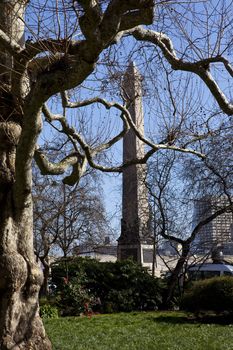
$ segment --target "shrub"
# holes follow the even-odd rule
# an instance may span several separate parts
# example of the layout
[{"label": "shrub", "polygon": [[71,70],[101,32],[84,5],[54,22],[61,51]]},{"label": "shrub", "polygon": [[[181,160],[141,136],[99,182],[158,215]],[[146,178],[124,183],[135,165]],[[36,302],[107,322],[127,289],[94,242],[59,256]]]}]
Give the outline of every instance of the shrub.
[{"label": "shrub", "polygon": [[213,311],[217,313],[224,312],[224,311],[233,312],[233,278],[228,276],[224,277],[217,277],[195,282],[192,285],[185,293],[182,301],[181,306],[184,310],[195,312],[206,311]]},{"label": "shrub", "polygon": [[85,313],[89,310],[92,310],[92,308],[95,304],[95,299],[93,295],[86,289],[84,284],[81,283],[79,279],[73,278],[61,288],[60,292],[57,298],[57,304],[61,312],[62,316],[76,316]]},{"label": "shrub", "polygon": [[[76,311],[73,307],[73,312],[77,314],[80,313],[85,303],[89,303],[93,311],[102,312],[132,311],[135,310],[154,310],[158,308],[161,303],[161,285],[160,280],[152,277],[145,268],[130,260],[115,263],[109,262],[100,262],[94,259],[82,258],[74,258],[71,260],[62,260],[52,267],[52,275],[53,281],[58,287],[58,291],[60,294],[60,305],[68,310],[70,305],[74,306],[76,303]],[[64,277],[68,273],[68,284],[64,287]]]},{"label": "shrub", "polygon": [[53,306],[49,304],[45,304],[41,306],[40,307],[40,316],[43,318],[58,318],[59,316],[58,310],[57,307]]}]

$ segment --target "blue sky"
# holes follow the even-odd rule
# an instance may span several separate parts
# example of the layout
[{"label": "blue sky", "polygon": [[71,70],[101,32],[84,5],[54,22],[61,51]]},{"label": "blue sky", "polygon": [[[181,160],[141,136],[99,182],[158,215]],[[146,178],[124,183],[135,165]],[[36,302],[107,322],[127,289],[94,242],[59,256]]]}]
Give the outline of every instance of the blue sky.
[{"label": "blue sky", "polygon": [[[72,91],[73,99],[79,100],[100,95],[109,99],[121,102],[119,88],[122,75],[129,61],[134,59],[144,79],[144,95],[145,127],[148,137],[159,143],[168,129],[177,125],[183,113],[187,113],[189,126],[193,119],[200,123],[218,107],[209,92],[199,78],[189,73],[172,72],[169,65],[162,59],[161,52],[150,45],[136,45],[134,41],[127,38],[118,46],[113,46],[101,55],[100,62],[95,71],[76,91]],[[226,41],[233,37],[232,22],[232,1],[228,0],[222,1],[212,0],[204,2],[194,2],[190,5],[185,2],[169,7],[159,5],[156,11],[154,29],[168,34],[172,39],[176,48],[179,56],[183,53],[183,59],[192,60],[215,55],[225,47]],[[69,120],[79,127],[81,126],[88,137],[98,143],[98,134],[104,140],[118,131],[122,125],[116,111],[106,112],[100,105],[74,112],[69,112]],[[40,11],[41,23],[39,27],[37,24],[38,8],[43,5],[55,6],[53,1],[47,1],[42,4],[40,0],[33,0],[31,11],[26,18],[29,24],[25,38],[32,37],[32,40],[37,40],[38,33],[43,37],[54,37],[58,35],[59,22],[61,27],[61,38],[65,28],[71,34],[75,24],[75,19],[71,16],[66,23],[62,11],[57,18],[52,13]],[[121,199],[121,175],[113,176],[101,174],[107,211],[112,215],[119,210]],[[214,67],[214,73],[224,90],[231,99],[232,79],[225,72],[221,64]],[[120,162],[122,155],[122,146],[121,142],[105,155],[109,161]],[[218,26],[221,22],[221,14],[225,15],[226,38],[220,38],[218,32]],[[55,112],[62,112],[56,98],[49,102]],[[120,229],[120,220],[116,215],[113,219],[113,226]],[[214,17],[208,16],[207,10],[213,11],[215,6],[219,6]],[[176,102],[176,115],[174,115],[174,107],[171,101],[171,94]],[[226,56],[231,58],[232,54],[231,46],[225,52]],[[49,133],[47,129],[44,135],[49,138]],[[78,35],[74,33],[73,37],[78,39]],[[191,5],[193,12],[189,11]]]}]

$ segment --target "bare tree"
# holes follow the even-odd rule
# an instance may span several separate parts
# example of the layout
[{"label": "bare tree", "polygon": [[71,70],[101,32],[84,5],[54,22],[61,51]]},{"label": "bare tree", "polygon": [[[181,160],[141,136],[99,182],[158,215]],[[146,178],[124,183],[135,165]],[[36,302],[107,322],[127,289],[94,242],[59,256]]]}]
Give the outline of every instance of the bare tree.
[{"label": "bare tree", "polygon": [[111,233],[111,229],[107,219],[103,202],[103,198],[101,195],[102,189],[99,184],[99,180],[96,174],[91,173],[87,174],[82,178],[79,184],[71,188],[54,180],[53,181],[45,176],[39,176],[39,174],[34,174],[34,187],[33,191],[34,213],[34,229],[35,253],[37,257],[41,262],[43,266],[44,280],[42,288],[42,293],[46,296],[48,289],[48,283],[50,263],[50,256],[62,256],[66,257],[71,254],[78,243],[88,241],[97,244],[104,241],[104,238]]},{"label": "bare tree", "polygon": [[[194,241],[198,242],[198,238],[203,234],[203,228],[213,222],[219,217],[227,213],[233,214],[232,189],[232,158],[231,154],[232,144],[231,129],[229,124],[224,124],[210,140],[202,140],[199,145],[208,157],[208,158],[201,161],[195,158],[189,157],[188,159],[171,152],[163,154],[159,154],[149,161],[150,163],[147,186],[154,206],[153,214],[154,218],[156,237],[157,242],[164,240],[168,241],[175,247],[179,246],[181,250],[177,249],[178,260],[169,278],[167,293],[165,297],[164,306],[168,307],[174,294],[174,291],[180,276],[184,273],[185,267],[191,257],[198,252],[198,245],[194,247]],[[194,220],[194,205],[196,201],[200,202],[209,198],[208,204],[212,207]],[[207,242],[209,247],[208,255],[214,252],[217,243],[224,242],[225,237],[219,237],[219,242]],[[228,231],[228,241],[230,233]],[[212,247],[209,246],[213,243]]]},{"label": "bare tree", "polygon": [[[121,48],[116,55],[115,47],[130,47],[138,42],[137,49],[133,52],[142,53],[139,58],[145,58],[146,48],[148,53],[144,63],[158,64],[158,57],[172,70],[192,73],[201,79],[222,111],[231,116],[233,112],[233,106],[217,82],[221,74],[210,74],[216,67],[221,66],[231,79],[233,74],[228,55],[232,47],[231,22],[229,16],[232,10],[230,1],[219,1],[217,5],[204,1],[202,5],[206,12],[194,6],[200,6],[191,1],[183,2],[157,1],[154,27],[146,28],[139,25],[152,25],[155,3],[151,0],[90,0],[46,2],[42,6],[40,0],[0,1],[0,109],[1,113],[0,128],[0,157],[1,161],[0,190],[1,212],[0,217],[1,279],[0,320],[0,349],[50,349],[51,345],[45,334],[38,312],[38,292],[42,283],[42,274],[35,260],[33,245],[32,199],[31,195],[32,181],[32,172],[31,168],[33,157],[43,174],[64,175],[63,183],[74,185],[85,172],[87,164],[100,170],[120,172],[122,168],[120,164],[113,165],[107,155],[107,150],[115,145],[131,127],[135,133],[149,148],[144,158],[130,161],[142,163],[158,150],[169,149],[204,157],[200,150],[195,149],[193,142],[202,136],[193,127],[183,143],[175,137],[177,133],[168,131],[166,137],[152,139],[140,134],[132,121],[128,110],[117,101],[112,100],[113,88],[111,94],[105,95],[106,89],[114,86],[117,75],[112,75],[114,63],[120,58]],[[54,164],[37,144],[42,128],[42,111],[46,125],[65,135],[73,147],[73,151],[66,152]],[[66,111],[75,108],[79,111],[85,107],[99,105],[99,117],[105,108],[112,113],[107,114],[103,124],[92,128],[98,132],[95,142],[91,142],[71,124],[76,115]],[[111,114],[113,118],[110,139],[106,121]],[[114,108],[121,121],[115,129],[116,114],[111,112]],[[95,120],[96,110],[91,112]],[[105,160],[98,156],[103,152]],[[24,42],[25,27],[27,38]],[[205,21],[200,14],[205,14]],[[96,85],[92,81],[101,82]],[[182,123],[183,131],[186,123]],[[78,91],[72,91],[78,86]]]},{"label": "bare tree", "polygon": [[49,254],[53,245],[56,240],[56,236],[51,236],[49,229],[54,223],[55,219],[58,215],[57,208],[54,203],[56,197],[56,193],[54,193],[53,188],[48,180],[45,177],[43,183],[39,182],[37,176],[34,176],[34,185],[33,196],[34,208],[33,212],[34,218],[34,250],[38,261],[40,261],[43,267],[43,284],[41,288],[42,294],[46,295],[48,290],[49,268],[50,270]]}]

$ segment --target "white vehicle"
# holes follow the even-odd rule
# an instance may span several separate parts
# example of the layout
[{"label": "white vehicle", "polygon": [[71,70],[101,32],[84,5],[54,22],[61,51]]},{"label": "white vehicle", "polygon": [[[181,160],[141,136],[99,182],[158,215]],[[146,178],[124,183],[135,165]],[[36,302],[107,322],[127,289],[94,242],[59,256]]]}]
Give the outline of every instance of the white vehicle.
[{"label": "white vehicle", "polygon": [[188,278],[192,280],[197,280],[209,278],[219,276],[224,276],[222,275],[229,276],[233,276],[233,267],[232,265],[224,264],[206,263],[202,263],[204,264],[200,264],[194,265],[189,267],[187,271],[188,275]]}]

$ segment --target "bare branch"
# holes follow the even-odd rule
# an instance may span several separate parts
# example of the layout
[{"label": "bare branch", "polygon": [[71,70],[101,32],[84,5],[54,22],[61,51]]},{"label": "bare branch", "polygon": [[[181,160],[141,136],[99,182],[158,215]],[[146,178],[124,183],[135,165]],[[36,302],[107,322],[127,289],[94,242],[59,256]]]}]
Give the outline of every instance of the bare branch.
[{"label": "bare branch", "polygon": [[0,46],[4,48],[10,54],[14,56],[18,54],[22,51],[22,47],[12,38],[7,35],[4,31],[0,29]]},{"label": "bare branch", "polygon": [[46,104],[44,104],[42,108],[42,111],[45,116],[46,119],[49,123],[53,121],[58,121],[62,119],[63,119],[65,118],[61,115],[57,115],[56,113],[56,115],[52,113],[51,112],[48,108]]},{"label": "bare branch", "polygon": [[[114,107],[122,111],[123,116],[122,114],[121,118],[124,118],[124,114],[126,119],[127,120],[123,119],[123,123],[129,122],[128,123],[135,133],[138,138],[146,144],[156,151],[160,149],[168,149],[175,150],[180,152],[193,154],[201,158],[205,158],[205,155],[197,151],[190,149],[182,148],[178,146],[166,144],[156,144],[152,142],[146,138],[144,136],[138,129],[134,122],[133,122],[130,114],[127,108],[116,102],[109,102],[102,98],[98,97],[77,102],[73,103],[68,101],[67,95],[63,94],[63,107],[65,106],[71,108],[82,107],[95,103],[100,103],[104,105],[107,109]],[[128,131],[128,128],[125,123],[124,126]],[[106,144],[106,149],[109,148]]]},{"label": "bare branch", "polygon": [[35,152],[34,157],[35,160],[40,170],[42,175],[55,175],[64,174],[65,171],[72,165],[76,164],[80,159],[79,155],[78,155],[74,153],[67,156],[63,159],[57,163],[50,162],[43,152],[43,151],[38,148]]},{"label": "bare branch", "polygon": [[225,95],[216,82],[210,73],[209,69],[211,63],[222,62],[225,66],[229,73],[232,75],[233,71],[228,61],[220,56],[212,57],[198,61],[194,62],[186,62],[178,58],[175,51],[173,47],[172,41],[165,35],[161,33],[155,32],[151,30],[147,30],[140,27],[138,27],[129,32],[138,40],[149,42],[154,44],[160,48],[164,56],[170,64],[174,70],[181,70],[195,73],[200,77],[207,86],[219,105],[223,112],[229,115],[233,115],[233,106],[227,99]]},{"label": "bare branch", "polygon": [[[153,20],[153,12],[154,0],[143,0],[139,1],[133,0],[124,1],[118,0],[112,0],[109,4],[104,14],[104,16],[100,26],[101,33],[101,37],[104,42],[109,40],[110,36],[112,42],[116,36],[118,32],[128,28],[130,22],[134,27],[136,23],[147,24],[152,24]],[[127,20],[129,21],[127,25]]]},{"label": "bare branch", "polygon": [[73,169],[70,175],[66,176],[63,180],[63,183],[68,185],[71,186],[72,186],[80,181],[81,177],[85,174],[87,166],[87,158],[84,156],[81,157],[81,161],[77,162],[73,165]]},{"label": "bare branch", "polygon": [[221,60],[223,63],[226,69],[231,76],[232,78],[233,76],[233,68],[232,66],[227,59],[222,57]]},{"label": "bare branch", "polygon": [[85,13],[79,20],[79,24],[86,39],[91,39],[96,38],[93,40],[99,40],[99,31],[97,28],[99,25],[102,19],[102,13],[100,5],[99,6],[98,1],[94,0],[83,0],[79,1],[85,12]]},{"label": "bare branch", "polygon": [[[48,122],[59,121],[62,127],[62,132],[76,140],[81,147],[84,152],[88,162],[90,166],[96,169],[106,172],[122,172],[122,168],[126,167],[133,164],[145,164],[151,155],[157,151],[157,148],[153,148],[146,153],[144,157],[130,160],[122,165],[114,167],[106,167],[99,164],[95,163],[94,159],[97,154],[107,149],[121,139],[128,130],[128,124],[127,120],[124,116],[124,113],[129,114],[128,110],[123,106],[117,103],[113,102],[109,102],[99,97],[79,102],[73,103],[68,100],[67,94],[63,92],[62,94],[63,107],[67,107],[74,108],[78,106],[86,106],[93,103],[98,102],[103,104],[108,109],[114,107],[118,109],[123,112],[120,117],[121,117],[124,123],[124,129],[116,136],[107,142],[100,145],[94,148],[90,147],[83,138],[75,129],[70,127],[67,121],[63,116],[59,115],[54,115],[49,111],[48,107],[44,105],[43,109],[43,113],[44,113]],[[127,118],[131,119],[131,115],[128,115]]]}]

